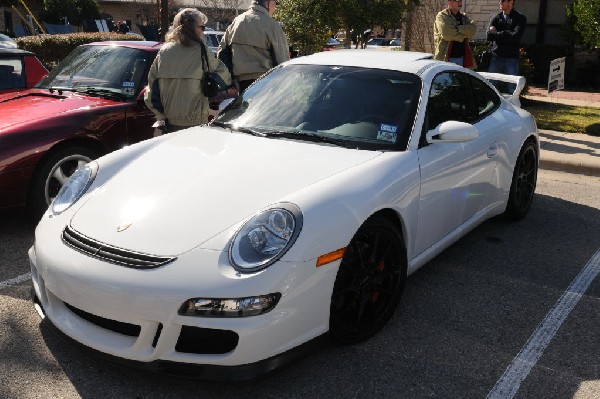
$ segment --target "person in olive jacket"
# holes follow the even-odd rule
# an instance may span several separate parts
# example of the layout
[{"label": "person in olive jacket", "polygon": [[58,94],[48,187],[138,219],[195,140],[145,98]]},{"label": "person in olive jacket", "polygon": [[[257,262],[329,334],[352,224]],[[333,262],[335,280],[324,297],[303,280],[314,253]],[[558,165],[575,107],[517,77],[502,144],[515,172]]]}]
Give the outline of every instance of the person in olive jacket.
[{"label": "person in olive jacket", "polygon": [[[489,28],[487,32],[487,40],[492,42],[492,53],[488,72],[501,73],[512,75],[519,75],[519,50],[521,39],[524,33],[526,25],[526,17],[514,9],[514,0],[499,0],[499,4],[501,12],[492,17]],[[512,93],[516,87],[514,84],[510,84],[509,89]],[[497,85],[497,81],[492,82]]]},{"label": "person in olive jacket", "polygon": [[187,8],[180,11],[174,18],[173,29],[166,37],[166,42],[159,51],[150,69],[148,77],[148,89],[145,94],[145,103],[158,119],[154,127],[163,128],[169,133],[184,128],[208,123],[209,109],[209,102],[207,97],[202,94],[201,83],[206,67],[203,62],[201,45],[205,47],[210,71],[218,73],[226,85],[231,85],[231,77],[227,68],[206,46],[204,42],[204,33],[205,25],[208,19],[204,14],[193,8]]},{"label": "person in olive jacket", "polygon": [[227,29],[220,43],[218,54],[218,58],[223,59],[230,69],[230,71],[239,84],[238,90],[243,90],[270,69],[284,62],[289,60],[289,49],[286,37],[280,24],[272,18],[278,0],[254,0],[247,11],[236,17]]},{"label": "person in olive jacket", "polygon": [[469,45],[469,40],[472,40],[476,32],[476,25],[466,14],[460,11],[462,4],[462,0],[447,0],[447,8],[439,12],[436,16],[434,27],[434,44],[435,48],[434,59],[442,61],[452,62],[467,68],[476,68],[476,63]]}]

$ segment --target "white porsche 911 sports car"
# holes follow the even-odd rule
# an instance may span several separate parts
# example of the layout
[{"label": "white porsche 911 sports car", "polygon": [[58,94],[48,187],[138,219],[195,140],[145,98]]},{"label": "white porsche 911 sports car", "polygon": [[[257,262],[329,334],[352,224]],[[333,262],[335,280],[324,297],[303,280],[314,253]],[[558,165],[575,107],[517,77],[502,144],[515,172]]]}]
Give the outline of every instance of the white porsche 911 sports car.
[{"label": "white porsche 911 sports car", "polygon": [[339,50],[294,59],[270,71],[230,103],[210,125],[191,128],[138,143],[91,162],[72,175],[37,226],[35,243],[29,252],[36,306],[60,331],[85,346],[118,359],[163,369],[175,366],[201,378],[249,379],[285,362],[315,340],[329,337],[352,344],[374,335],[390,319],[399,302],[407,276],[486,219],[501,214],[516,220],[527,214],[535,192],[539,153],[538,131],[533,117],[517,105],[524,78],[507,77],[519,86],[514,94],[503,96],[481,75],[453,64],[435,61],[426,53]]}]

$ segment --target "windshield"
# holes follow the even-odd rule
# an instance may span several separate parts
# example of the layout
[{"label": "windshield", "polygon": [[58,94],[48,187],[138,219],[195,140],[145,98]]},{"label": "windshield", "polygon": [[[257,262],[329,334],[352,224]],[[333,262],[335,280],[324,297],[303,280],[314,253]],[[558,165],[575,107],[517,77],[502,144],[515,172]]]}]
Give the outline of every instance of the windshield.
[{"label": "windshield", "polygon": [[236,98],[215,120],[213,124],[240,130],[266,133],[272,136],[278,132],[285,133],[285,138],[294,138],[293,133],[300,140],[323,138],[322,142],[342,142],[345,147],[369,149],[405,150],[412,127],[421,88],[421,81],[416,75],[395,71],[342,66],[304,65],[287,65],[273,70]]},{"label": "windshield", "polygon": [[105,46],[80,46],[72,52],[42,80],[35,87],[41,89],[82,91],[91,94],[114,94],[126,98],[135,97],[145,82],[144,79],[147,75],[149,66],[152,61],[153,55],[142,50],[118,46],[107,45]]}]

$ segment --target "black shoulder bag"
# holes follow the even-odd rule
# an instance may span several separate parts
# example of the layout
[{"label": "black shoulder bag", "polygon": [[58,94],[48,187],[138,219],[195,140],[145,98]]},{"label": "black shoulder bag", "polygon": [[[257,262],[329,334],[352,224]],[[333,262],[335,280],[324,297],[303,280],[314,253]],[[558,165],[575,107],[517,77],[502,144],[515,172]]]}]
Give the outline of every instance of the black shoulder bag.
[{"label": "black shoulder bag", "polygon": [[201,43],[202,56],[202,60],[206,67],[205,71],[202,78],[201,84],[201,88],[202,92],[206,97],[210,98],[215,96],[221,91],[227,89],[227,86],[221,77],[215,72],[211,72],[208,60],[207,51],[205,45]]}]

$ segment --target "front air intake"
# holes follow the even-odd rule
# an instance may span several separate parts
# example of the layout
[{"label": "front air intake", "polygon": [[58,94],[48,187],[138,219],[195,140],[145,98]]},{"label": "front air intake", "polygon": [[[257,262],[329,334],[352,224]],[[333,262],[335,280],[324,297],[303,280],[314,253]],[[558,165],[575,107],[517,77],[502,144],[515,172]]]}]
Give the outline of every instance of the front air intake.
[{"label": "front air intake", "polygon": [[174,261],[177,257],[159,256],[136,252],[103,243],[85,236],[68,226],[63,230],[62,237],[63,242],[70,247],[91,257],[130,268],[141,269],[150,269],[162,266]]}]

